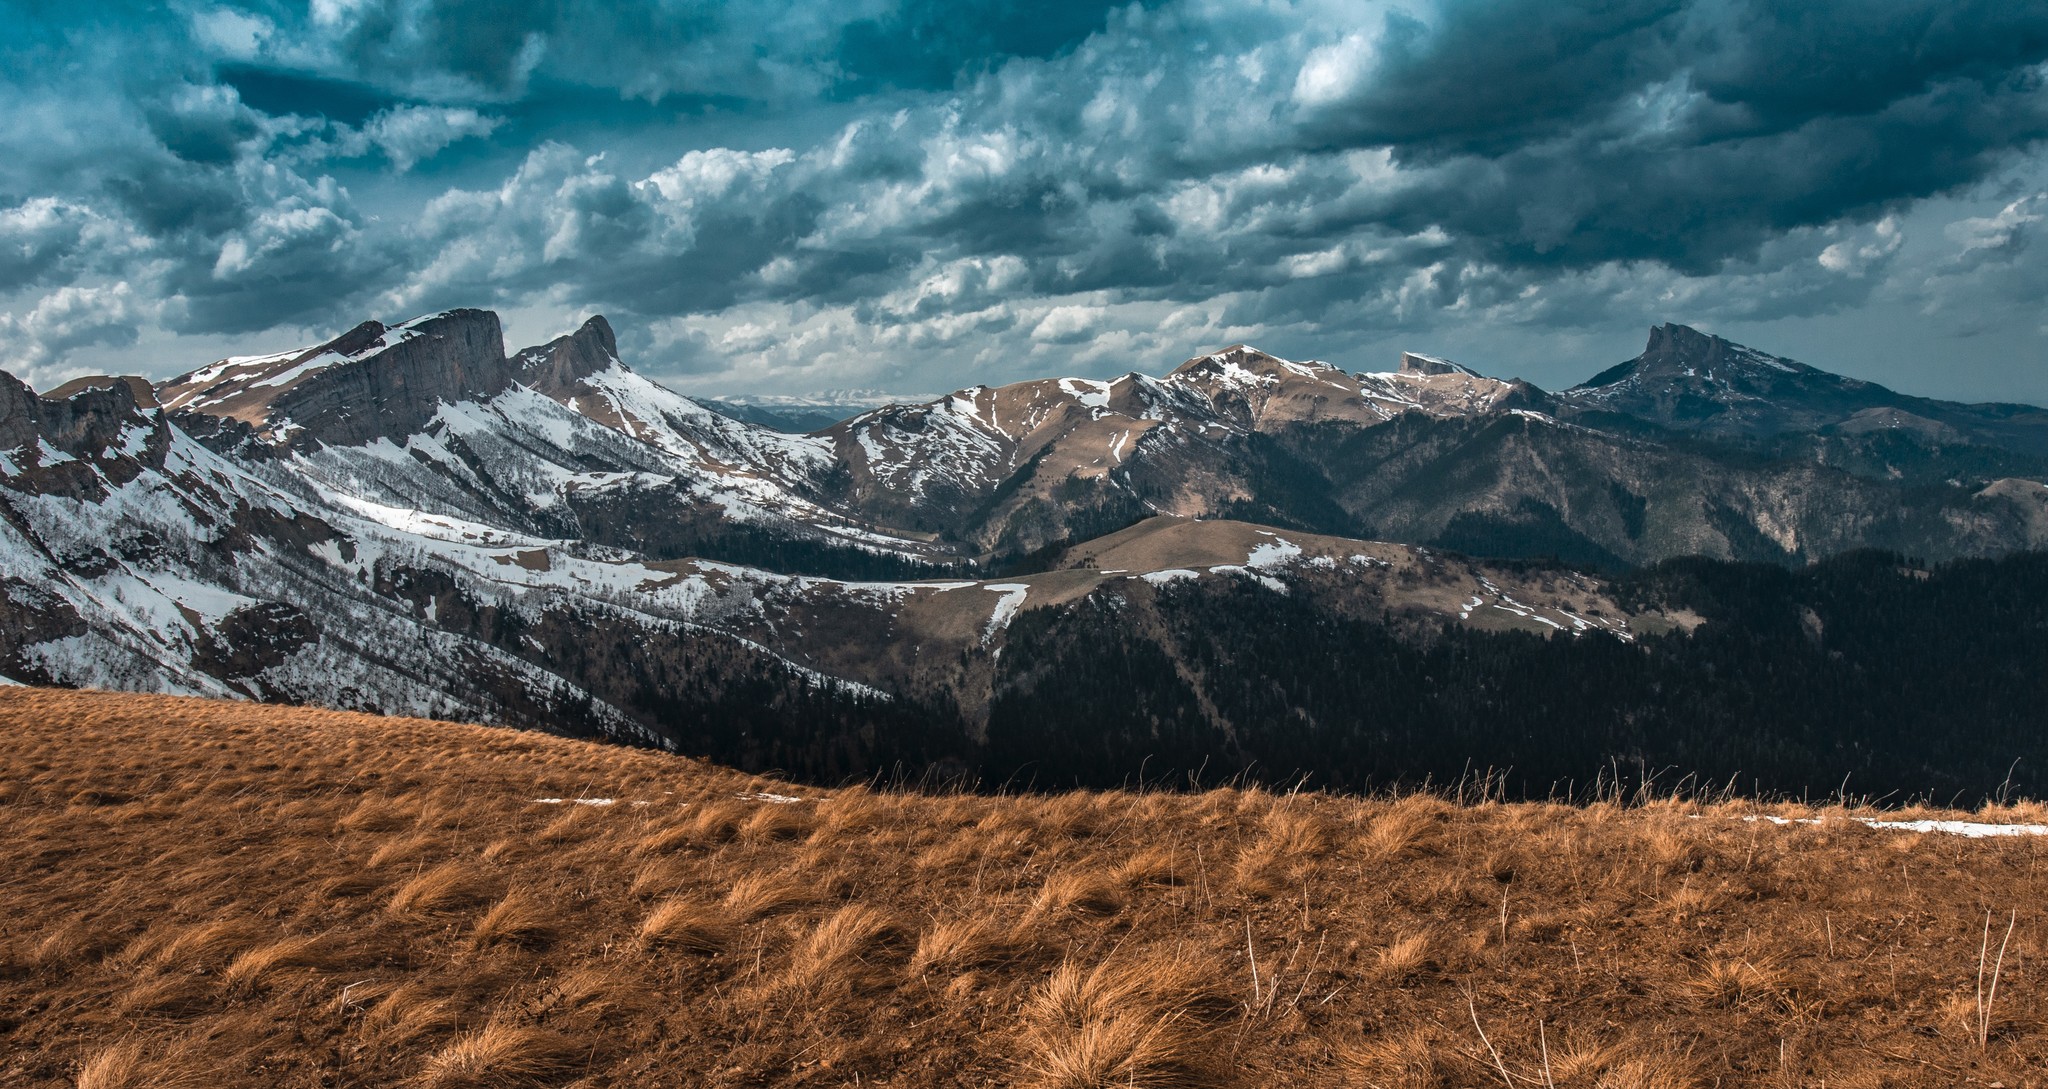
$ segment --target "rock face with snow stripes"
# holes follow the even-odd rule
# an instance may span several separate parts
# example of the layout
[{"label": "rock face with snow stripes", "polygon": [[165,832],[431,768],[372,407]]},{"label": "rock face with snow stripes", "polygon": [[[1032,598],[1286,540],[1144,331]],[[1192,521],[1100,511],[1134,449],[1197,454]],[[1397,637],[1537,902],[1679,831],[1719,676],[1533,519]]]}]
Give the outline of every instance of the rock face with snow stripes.
[{"label": "rock face with snow stripes", "polygon": [[1542,396],[1532,387],[1458,371],[1351,374],[1324,363],[1287,361],[1242,344],[1185,362],[1160,379],[1134,372],[1112,380],[1064,378],[965,389],[931,403],[880,408],[825,430],[851,474],[844,501],[876,515],[986,551],[1027,551],[1057,540],[1083,539],[1109,519],[1127,522],[1145,514],[1218,515],[1255,501],[1271,453],[1254,440],[1303,424],[1365,429],[1413,412],[1434,418],[1489,413]]}]

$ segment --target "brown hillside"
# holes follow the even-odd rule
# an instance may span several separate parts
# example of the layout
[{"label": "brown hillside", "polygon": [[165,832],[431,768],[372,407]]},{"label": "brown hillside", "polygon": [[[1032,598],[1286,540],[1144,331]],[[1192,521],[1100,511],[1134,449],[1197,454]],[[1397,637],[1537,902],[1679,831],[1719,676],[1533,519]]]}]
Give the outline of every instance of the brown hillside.
[{"label": "brown hillside", "polygon": [[[1429,796],[1369,800],[1247,791],[942,797],[789,787],[673,757],[461,725],[156,697],[7,689],[0,693],[0,1078],[6,1086],[664,1086],[871,1085],[1523,1087],[2040,1086],[2048,1058],[2041,837],[1976,838],[1867,828],[1843,810],[1773,812],[1820,822],[1779,827],[1739,804],[1457,805]],[[2032,805],[1978,818],[2040,820]]]}]

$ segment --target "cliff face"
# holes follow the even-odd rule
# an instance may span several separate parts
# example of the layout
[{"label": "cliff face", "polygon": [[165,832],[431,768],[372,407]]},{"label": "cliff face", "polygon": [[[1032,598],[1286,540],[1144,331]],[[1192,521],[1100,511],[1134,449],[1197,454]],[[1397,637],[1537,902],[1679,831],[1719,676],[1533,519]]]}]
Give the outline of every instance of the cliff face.
[{"label": "cliff face", "polygon": [[497,316],[490,311],[466,309],[449,311],[402,327],[403,337],[361,362],[324,369],[279,395],[269,406],[269,422],[292,444],[356,445],[389,436],[404,436],[422,429],[441,405],[492,396],[510,387],[513,381]]},{"label": "cliff face", "polygon": [[602,315],[592,317],[574,332],[539,346],[522,350],[511,363],[518,381],[545,395],[561,400],[571,395],[584,380],[618,362],[615,335]]}]

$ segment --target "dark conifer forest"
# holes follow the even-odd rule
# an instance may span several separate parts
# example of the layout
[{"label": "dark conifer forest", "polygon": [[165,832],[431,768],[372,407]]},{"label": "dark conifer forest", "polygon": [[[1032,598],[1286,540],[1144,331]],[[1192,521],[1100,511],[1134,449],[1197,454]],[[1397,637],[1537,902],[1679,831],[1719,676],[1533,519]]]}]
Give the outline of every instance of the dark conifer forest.
[{"label": "dark conifer forest", "polygon": [[1690,610],[1705,619],[1694,631],[1644,636],[1633,644],[1602,636],[1548,638],[1447,626],[1419,632],[1398,622],[1345,619],[1247,580],[1194,580],[1156,590],[1157,629],[1127,622],[1133,602],[1101,593],[1072,608],[1026,611],[1011,631],[980,762],[983,783],[1039,786],[1217,783],[1234,775],[1350,790],[1487,777],[1514,796],[1583,795],[1617,782],[1731,788],[1743,794],[1850,795],[1966,801],[2048,787],[2048,556],[2033,554],[1924,567],[1892,554],[1857,553],[1798,569],[1679,559],[1623,576],[1618,589],[1635,604]]}]

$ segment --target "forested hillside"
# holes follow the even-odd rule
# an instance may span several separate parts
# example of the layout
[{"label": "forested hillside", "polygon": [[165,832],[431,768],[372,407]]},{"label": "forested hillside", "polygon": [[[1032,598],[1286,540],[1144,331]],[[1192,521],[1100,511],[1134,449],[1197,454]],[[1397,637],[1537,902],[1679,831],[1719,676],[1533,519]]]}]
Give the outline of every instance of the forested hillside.
[{"label": "forested hillside", "polygon": [[1180,584],[1093,598],[1070,609],[1026,612],[1012,628],[990,721],[985,775],[1044,787],[1184,781],[1191,772],[1212,783],[1234,774],[1355,789],[1495,774],[1515,796],[1587,791],[1599,780],[1695,777],[1748,792],[1984,798],[2006,788],[2038,792],[2048,781],[2048,561],[2039,554],[1920,567],[1888,554],[1859,553],[1803,569],[1697,560],[1673,561],[1625,576],[1615,587],[1630,603],[1704,618],[1694,630],[1641,635],[1634,644],[1603,636],[1572,639],[1335,615],[1304,596],[1276,594],[1248,580]]}]

